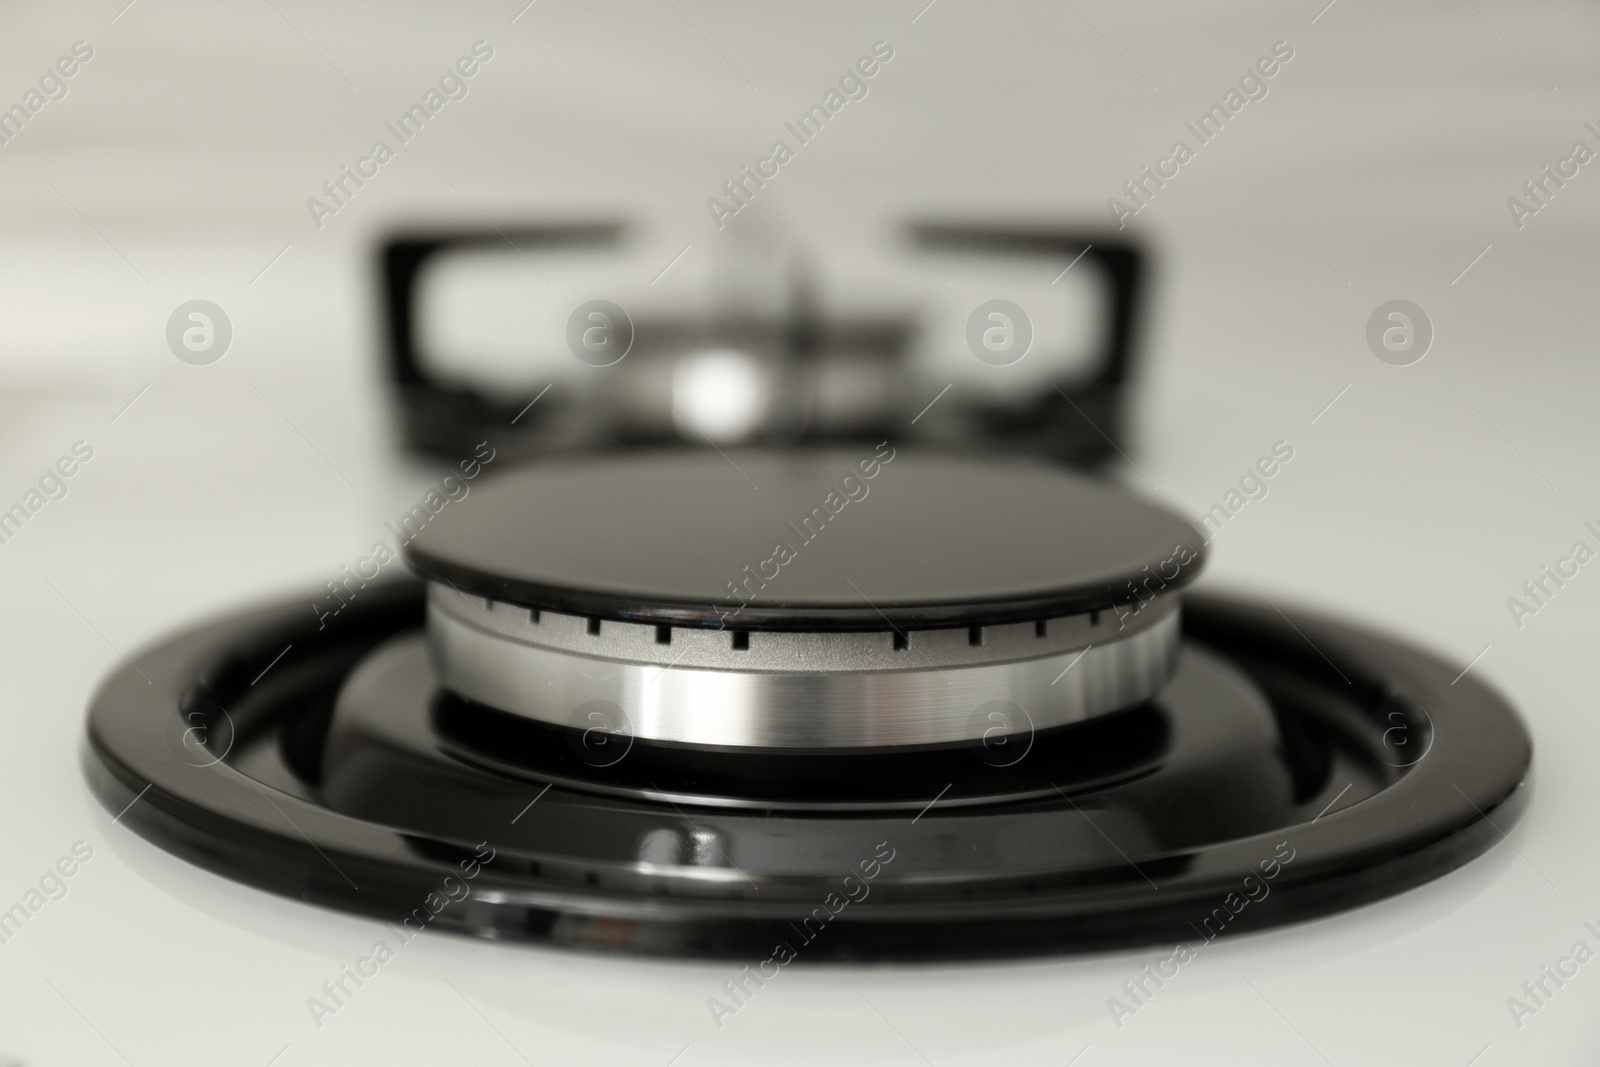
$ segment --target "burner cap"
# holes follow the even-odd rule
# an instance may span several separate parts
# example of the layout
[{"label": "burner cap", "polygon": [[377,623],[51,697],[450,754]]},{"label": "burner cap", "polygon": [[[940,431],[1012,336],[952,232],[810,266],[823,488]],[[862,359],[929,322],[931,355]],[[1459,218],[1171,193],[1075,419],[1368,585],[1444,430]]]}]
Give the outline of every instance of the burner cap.
[{"label": "burner cap", "polygon": [[746,631],[878,631],[980,626],[1128,608],[1187,584],[1202,567],[1203,540],[1184,518],[1113,487],[1030,460],[991,461],[911,451],[884,445],[799,453],[705,451],[623,455],[544,463],[501,476],[433,517],[424,515],[406,551],[421,575],[464,593],[524,607],[595,618]]}]

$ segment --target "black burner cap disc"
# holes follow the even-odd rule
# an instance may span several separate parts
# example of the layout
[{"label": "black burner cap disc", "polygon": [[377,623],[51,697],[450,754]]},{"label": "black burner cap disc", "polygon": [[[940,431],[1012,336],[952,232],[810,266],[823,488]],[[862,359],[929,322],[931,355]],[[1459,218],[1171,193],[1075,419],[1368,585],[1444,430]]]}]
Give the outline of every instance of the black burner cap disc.
[{"label": "black burner cap disc", "polygon": [[1172,591],[1199,573],[1204,541],[1184,518],[1112,486],[1026,459],[997,463],[937,453],[918,453],[885,445],[794,453],[697,451],[586,457],[545,463],[509,473],[413,522],[407,557],[422,576],[479,597],[555,612],[683,626],[724,626],[746,630],[874,630],[986,625],[1106,610]]}]

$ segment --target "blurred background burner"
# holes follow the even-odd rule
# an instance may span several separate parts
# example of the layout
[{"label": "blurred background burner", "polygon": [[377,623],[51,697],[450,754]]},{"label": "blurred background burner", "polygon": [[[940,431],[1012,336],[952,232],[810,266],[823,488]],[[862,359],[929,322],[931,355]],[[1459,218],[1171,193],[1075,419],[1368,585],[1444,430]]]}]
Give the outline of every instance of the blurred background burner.
[{"label": "blurred background burner", "polygon": [[[628,231],[618,222],[596,222],[393,236],[380,252],[387,366],[399,392],[404,443],[414,450],[453,460],[488,435],[511,457],[667,443],[716,445],[825,443],[893,437],[963,448],[1020,451],[1080,466],[1096,466],[1120,449],[1145,266],[1140,250],[1129,242],[1048,225],[910,223],[883,229],[880,241],[827,250],[729,240],[709,254],[670,264],[651,278],[630,269]],[[973,310],[1002,294],[1020,303],[1013,354],[996,361],[973,358]],[[581,352],[573,344],[587,329],[621,352]]]}]

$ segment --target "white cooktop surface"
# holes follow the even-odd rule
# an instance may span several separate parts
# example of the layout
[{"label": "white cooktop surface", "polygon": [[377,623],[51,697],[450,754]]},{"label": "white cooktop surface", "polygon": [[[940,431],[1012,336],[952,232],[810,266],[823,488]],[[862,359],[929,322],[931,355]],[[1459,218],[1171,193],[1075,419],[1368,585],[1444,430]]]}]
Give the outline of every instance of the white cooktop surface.
[{"label": "white cooktop surface", "polygon": [[[0,154],[0,509],[17,502],[79,441],[94,453],[0,552],[2,910],[21,900],[74,847],[93,854],[0,950],[0,1065],[440,1063],[1043,1063],[1561,1064],[1586,1062],[1600,1042],[1600,965],[1584,966],[1533,1013],[1514,1018],[1507,1002],[1600,925],[1595,634],[1600,570],[1585,567],[1519,627],[1506,603],[1599,523],[1595,262],[1600,176],[1583,166],[1519,230],[1506,201],[1583,141],[1600,150],[1594,10],[1570,3],[1292,4],[974,4],[964,0],[813,4],[780,13],[681,0],[586,7],[559,0],[459,5],[453,13],[281,0],[222,11],[194,2],[112,0],[8,10],[0,38],[0,104],[22,95],[78,39],[95,53]],[[1438,882],[1352,913],[1214,945],[1119,1027],[1106,1002],[1164,950],[991,966],[791,969],[719,1029],[705,1005],[737,967],[616,960],[428,935],[414,940],[320,1027],[306,1004],[388,928],[259,893],[184,865],[112,822],[87,793],[78,765],[86,699],[103,674],[180,623],[321,582],[362,553],[429,476],[394,459],[376,359],[369,242],[397,220],[444,217],[470,225],[586,208],[642,217],[664,254],[716,246],[704,199],[877,39],[896,49],[868,95],[733,224],[826,240],[914,210],[1067,215],[1103,225],[1107,201],[1281,40],[1294,59],[1127,224],[1159,253],[1130,482],[1199,516],[1280,440],[1295,456],[1216,538],[1209,583],[1364,619],[1452,656],[1513,698],[1535,733],[1537,790],[1504,846]],[[319,231],[304,200],[476,40],[495,47],[468,94]],[[162,335],[170,311],[195,296],[223,305],[235,330],[227,357],[205,368],[174,360]],[[1407,368],[1380,363],[1363,336],[1371,311],[1392,298],[1419,303],[1436,330],[1427,358]]]}]

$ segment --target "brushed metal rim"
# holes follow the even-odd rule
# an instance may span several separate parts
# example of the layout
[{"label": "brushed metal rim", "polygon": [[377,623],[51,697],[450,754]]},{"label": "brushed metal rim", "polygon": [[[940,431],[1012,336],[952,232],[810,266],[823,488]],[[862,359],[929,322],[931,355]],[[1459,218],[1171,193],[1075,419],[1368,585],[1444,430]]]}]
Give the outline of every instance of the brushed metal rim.
[{"label": "brushed metal rim", "polygon": [[[1026,659],[943,667],[892,647],[893,633],[874,635],[902,667],[892,670],[731,670],[631,662],[544,647],[510,635],[484,615],[475,624],[431,597],[428,614],[428,653],[442,685],[460,696],[541,722],[624,737],[724,747],[785,748],[843,748],[978,742],[1001,735],[1022,735],[1115,712],[1154,697],[1176,670],[1180,641],[1176,597],[1149,605],[1136,630],[1123,634],[1108,626],[1113,639]],[[807,635],[760,633],[763,643],[775,643]]]}]

